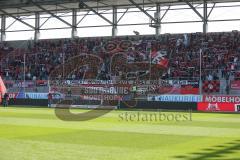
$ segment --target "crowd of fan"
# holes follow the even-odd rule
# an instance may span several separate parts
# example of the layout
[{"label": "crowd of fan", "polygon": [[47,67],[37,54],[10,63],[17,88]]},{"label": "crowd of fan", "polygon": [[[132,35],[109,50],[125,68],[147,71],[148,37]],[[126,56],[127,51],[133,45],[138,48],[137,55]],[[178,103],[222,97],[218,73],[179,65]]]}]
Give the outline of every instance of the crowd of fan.
[{"label": "crowd of fan", "polygon": [[215,80],[224,79],[228,80],[230,78],[240,79],[238,71],[240,67],[240,45],[239,32],[233,31],[234,32],[222,33],[209,33],[205,35],[200,33],[198,34],[190,34],[186,43],[185,44],[182,40],[177,46],[176,52],[173,52],[172,59],[171,68],[172,77],[200,77],[200,61],[202,62],[201,64],[202,68],[201,73],[203,80]]},{"label": "crowd of fan", "polygon": [[[240,79],[240,73],[236,71],[240,70],[240,33],[236,31],[231,32],[201,34],[203,33],[181,34],[165,34],[157,37],[153,36],[143,36],[108,38],[94,38],[66,40],[42,40],[35,42],[28,42],[27,49],[13,48],[6,42],[0,44],[0,48],[1,64],[0,68],[1,74],[5,79],[12,80],[23,80],[25,75],[25,80],[46,80],[54,69],[59,66],[58,78],[79,79],[87,78],[96,79],[110,79],[114,76],[118,76],[125,80],[133,72],[136,77],[147,78],[150,74],[153,79],[163,78],[164,79],[191,79],[200,77],[200,72],[203,80],[232,79],[230,78]],[[150,52],[162,50],[168,51],[167,57],[169,60],[169,64],[168,68],[159,68],[153,67],[149,72]],[[70,66],[75,64],[73,68]]]}]

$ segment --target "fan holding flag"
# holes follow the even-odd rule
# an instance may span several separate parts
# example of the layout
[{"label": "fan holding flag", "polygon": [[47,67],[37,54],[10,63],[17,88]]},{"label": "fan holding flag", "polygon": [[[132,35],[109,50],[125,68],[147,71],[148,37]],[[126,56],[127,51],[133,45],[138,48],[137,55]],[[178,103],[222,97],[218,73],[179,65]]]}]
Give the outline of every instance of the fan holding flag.
[{"label": "fan holding flag", "polygon": [[159,50],[161,51],[152,51],[151,54],[151,63],[157,65],[157,67],[167,69],[168,67],[169,61],[167,57],[166,59],[167,53],[167,51],[163,50]]},{"label": "fan holding flag", "polygon": [[0,104],[2,101],[2,97],[5,101],[4,102],[4,104],[8,104],[7,103],[9,96],[8,96],[6,87],[0,75],[0,97],[1,95],[0,100]]}]

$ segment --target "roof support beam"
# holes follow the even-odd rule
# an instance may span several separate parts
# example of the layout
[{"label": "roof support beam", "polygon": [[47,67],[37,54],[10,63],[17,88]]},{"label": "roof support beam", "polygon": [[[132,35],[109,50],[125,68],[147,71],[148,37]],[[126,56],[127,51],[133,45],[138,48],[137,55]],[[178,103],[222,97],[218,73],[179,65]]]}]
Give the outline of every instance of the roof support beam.
[{"label": "roof support beam", "polygon": [[156,36],[159,36],[161,32],[161,8],[160,4],[156,4],[156,15],[157,13],[156,21],[157,19],[155,31]]},{"label": "roof support beam", "polygon": [[121,15],[117,22],[118,24],[120,22],[127,12],[128,12],[129,8],[127,8],[125,12]]},{"label": "roof support beam", "polygon": [[203,33],[207,33],[208,31],[208,5],[206,0],[204,0],[203,7],[204,5],[203,12]]},{"label": "roof support beam", "polygon": [[127,0],[130,2],[134,5],[147,16],[153,21],[156,22],[158,21],[153,17],[146,11],[138,4],[132,0]]},{"label": "roof support beam", "polygon": [[21,18],[16,17],[11,14],[10,14],[7,12],[1,9],[0,10],[1,12],[10,17],[20,22],[29,27],[33,29],[35,29],[35,27],[21,20]]},{"label": "roof support beam", "polygon": [[52,19],[52,16],[49,16],[40,26],[41,29],[42,27],[46,22],[47,24],[47,20],[48,22],[51,17]]},{"label": "roof support beam", "polygon": [[6,31],[5,33],[6,27],[6,17],[7,16],[3,15],[1,17],[1,42],[4,41],[5,41],[6,37]]},{"label": "roof support beam", "polygon": [[88,16],[90,11],[88,11],[77,23],[77,27],[84,19],[84,17],[85,19],[87,15]]},{"label": "roof support beam", "polygon": [[95,10],[91,7],[86,4],[82,1],[78,2],[83,6],[85,7],[83,8],[86,8],[93,12],[107,22],[112,25],[113,25],[113,22],[112,22],[102,15]]},{"label": "roof support beam", "polygon": [[215,7],[216,3],[215,2],[211,9],[209,13],[208,14],[207,18],[209,18],[212,12]]},{"label": "roof support beam", "polygon": [[69,26],[72,27],[72,25],[58,16],[47,10],[43,7],[38,4],[34,3],[33,4],[42,10],[49,14],[53,17],[59,20]]},{"label": "roof support beam", "polygon": [[[48,18],[41,24],[39,28],[43,28],[42,27],[46,22],[47,24],[47,22],[51,17],[52,19],[52,16],[48,16],[50,17],[46,17]],[[63,15],[65,14],[60,14]]]},{"label": "roof support beam", "polygon": [[203,20],[204,20],[204,18],[197,10],[189,1],[185,1],[187,5],[189,5],[190,8]]},{"label": "roof support beam", "polygon": [[170,9],[171,6],[168,6],[168,9],[166,10],[161,18],[161,22],[162,21],[164,17],[165,17],[167,13]]},{"label": "roof support beam", "polygon": [[118,20],[117,15],[118,15],[117,11],[117,7],[113,6],[113,20],[112,31],[112,35],[113,37],[117,36],[117,26]]},{"label": "roof support beam", "polygon": [[73,38],[77,37],[77,11],[78,10],[74,9],[72,11],[72,33],[71,37]]},{"label": "roof support beam", "polygon": [[15,19],[12,23],[7,26],[6,26],[5,30],[7,30],[18,21],[16,20]]},{"label": "roof support beam", "polygon": [[41,13],[37,12],[35,14],[35,27],[34,40],[37,41],[40,37],[40,14]]}]

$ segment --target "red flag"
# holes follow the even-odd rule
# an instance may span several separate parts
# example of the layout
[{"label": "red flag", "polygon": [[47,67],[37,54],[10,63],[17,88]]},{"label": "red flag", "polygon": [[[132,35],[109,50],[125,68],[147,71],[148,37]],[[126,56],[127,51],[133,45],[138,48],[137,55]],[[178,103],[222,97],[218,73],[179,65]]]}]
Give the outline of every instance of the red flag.
[{"label": "red flag", "polygon": [[167,58],[163,58],[159,61],[158,65],[159,67],[168,68],[169,60]]},{"label": "red flag", "polygon": [[7,91],[6,87],[0,75],[0,103],[2,101],[2,97]]},{"label": "red flag", "polygon": [[164,52],[160,51],[155,52],[157,51],[153,51],[151,54],[152,65],[153,64],[155,64],[159,67],[168,68],[169,60],[164,56],[168,55]]}]

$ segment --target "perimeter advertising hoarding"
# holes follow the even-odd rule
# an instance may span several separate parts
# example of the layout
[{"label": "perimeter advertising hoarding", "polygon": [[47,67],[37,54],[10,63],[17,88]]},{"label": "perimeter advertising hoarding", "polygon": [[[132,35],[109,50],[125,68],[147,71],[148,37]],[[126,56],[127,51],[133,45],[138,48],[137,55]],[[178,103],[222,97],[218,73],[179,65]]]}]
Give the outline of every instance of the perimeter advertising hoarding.
[{"label": "perimeter advertising hoarding", "polygon": [[[19,92],[13,92],[11,93],[7,93],[9,94],[9,98],[12,99],[48,99],[48,93],[35,93],[25,92],[27,93]],[[59,99],[63,98],[64,94],[63,96],[61,93],[53,93],[53,99]]]},{"label": "perimeter advertising hoarding", "polygon": [[240,103],[240,96],[226,96],[218,95],[220,96],[216,95],[207,95],[203,96],[203,102],[216,103]]},{"label": "perimeter advertising hoarding", "polygon": [[198,110],[201,111],[205,111],[220,112],[240,112],[240,104],[228,103],[215,103],[203,102],[199,102],[198,105]]},{"label": "perimeter advertising hoarding", "polygon": [[199,111],[203,111],[224,112],[239,112],[240,110],[240,96],[218,96],[206,95],[204,96],[203,97],[203,102],[199,102],[198,105],[198,109]]},{"label": "perimeter advertising hoarding", "polygon": [[160,95],[154,96],[156,95],[150,95],[152,96],[148,96],[148,101],[154,101],[169,102],[202,102],[203,99],[201,95]]}]

